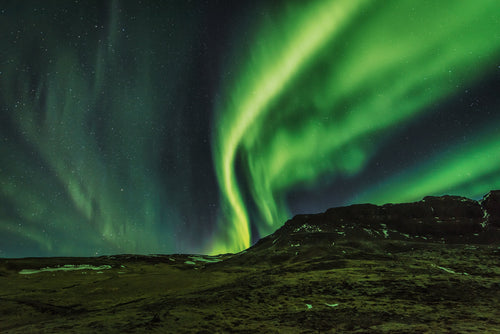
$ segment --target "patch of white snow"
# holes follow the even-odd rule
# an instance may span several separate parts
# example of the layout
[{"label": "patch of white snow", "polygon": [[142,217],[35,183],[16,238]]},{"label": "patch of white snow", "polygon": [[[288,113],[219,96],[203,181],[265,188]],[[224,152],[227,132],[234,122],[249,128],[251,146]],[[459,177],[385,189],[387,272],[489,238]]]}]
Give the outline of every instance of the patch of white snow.
[{"label": "patch of white snow", "polygon": [[24,269],[19,272],[19,274],[27,275],[28,274],[34,274],[44,272],[66,271],[85,270],[90,270],[99,271],[104,270],[111,269],[110,265],[93,266],[91,265],[83,264],[81,265],[65,265],[61,267],[49,267],[38,269]]}]

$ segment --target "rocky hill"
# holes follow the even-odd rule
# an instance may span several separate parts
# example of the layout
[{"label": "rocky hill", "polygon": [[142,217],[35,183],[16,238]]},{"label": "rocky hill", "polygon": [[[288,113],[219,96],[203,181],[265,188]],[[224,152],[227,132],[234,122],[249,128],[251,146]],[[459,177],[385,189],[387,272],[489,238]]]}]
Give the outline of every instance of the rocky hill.
[{"label": "rocky hill", "polygon": [[498,242],[500,238],[500,191],[490,191],[480,202],[457,196],[426,197],[422,200],[414,203],[388,204],[381,206],[370,204],[361,204],[328,209],[325,213],[297,215],[288,221],[274,233],[262,239],[240,256],[242,261],[258,262],[267,257],[284,259],[299,256],[319,256],[324,253],[329,254],[342,249],[345,244],[356,245],[358,249],[368,247],[370,252],[386,253],[395,247],[407,248],[424,247],[436,244],[486,244]]},{"label": "rocky hill", "polygon": [[366,204],[355,205],[330,209],[323,213],[310,215],[299,215],[286,222],[284,226],[268,237],[263,239],[256,245],[261,247],[267,242],[272,241],[279,246],[283,244],[283,239],[310,240],[312,236],[325,235],[319,238],[331,241],[346,239],[369,240],[385,239],[411,241],[409,240],[432,241],[454,243],[481,242],[487,243],[495,240],[500,227],[500,191],[491,191],[480,202],[457,196],[426,197],[421,201],[412,203],[394,204],[388,204],[381,206]]},{"label": "rocky hill", "polygon": [[127,332],[191,333],[463,333],[500,332],[500,191],[491,191],[480,202],[457,196],[427,197],[420,202],[378,206],[366,204],[330,209],[321,214],[299,215],[288,221],[279,229],[242,253],[213,256],[181,254],[167,255],[117,255],[92,258],[50,258],[0,259],[0,333],[66,332],[118,333]]}]

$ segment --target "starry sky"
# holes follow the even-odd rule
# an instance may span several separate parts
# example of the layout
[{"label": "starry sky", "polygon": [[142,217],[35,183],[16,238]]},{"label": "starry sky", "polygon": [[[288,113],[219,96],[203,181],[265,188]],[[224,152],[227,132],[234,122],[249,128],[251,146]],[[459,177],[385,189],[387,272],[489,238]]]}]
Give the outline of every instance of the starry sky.
[{"label": "starry sky", "polygon": [[453,194],[479,199],[491,189],[500,189],[500,3],[496,0],[458,1],[408,0],[144,1],[6,1],[0,2],[0,257],[49,256],[91,256],[122,253],[221,253],[241,251],[278,228],[295,214],[321,212],[331,207],[368,202],[377,204],[416,201],[427,195]]}]

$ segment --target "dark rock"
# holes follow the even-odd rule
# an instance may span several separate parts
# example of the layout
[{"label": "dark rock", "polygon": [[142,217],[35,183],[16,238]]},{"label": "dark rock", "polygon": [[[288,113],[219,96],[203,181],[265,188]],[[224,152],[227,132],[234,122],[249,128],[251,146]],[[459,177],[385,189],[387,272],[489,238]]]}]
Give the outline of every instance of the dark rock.
[{"label": "dark rock", "polygon": [[485,195],[481,201],[481,205],[484,211],[484,218],[486,219],[486,223],[491,226],[500,227],[500,190],[494,190],[496,191],[491,191],[486,195]]},{"label": "dark rock", "polygon": [[415,234],[430,234],[435,236],[444,237],[454,235],[463,235],[480,232],[482,228],[483,214],[480,204],[476,201],[462,197],[454,196],[433,197],[429,196],[418,202],[393,205],[385,205],[388,224],[403,232]]},{"label": "dark rock", "polygon": [[273,249],[292,248],[305,243],[326,247],[337,241],[348,240],[378,240],[385,239],[409,241],[420,240],[426,240],[453,243],[482,242],[491,242],[499,235],[500,219],[500,191],[491,191],[481,202],[458,196],[428,196],[419,202],[396,204],[387,204],[380,206],[369,204],[358,204],[345,207],[332,208],[323,213],[298,215],[287,222],[273,234],[260,240],[254,247],[273,248]]}]

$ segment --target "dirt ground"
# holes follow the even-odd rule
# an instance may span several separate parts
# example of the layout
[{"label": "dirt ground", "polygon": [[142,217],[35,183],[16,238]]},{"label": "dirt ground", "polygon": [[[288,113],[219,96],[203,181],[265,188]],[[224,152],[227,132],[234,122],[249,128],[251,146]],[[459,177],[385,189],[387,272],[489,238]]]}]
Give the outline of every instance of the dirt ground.
[{"label": "dirt ground", "polygon": [[469,333],[500,333],[500,248],[496,245],[453,244],[381,240],[370,242],[341,241],[327,249],[314,244],[289,247],[278,250],[250,250],[238,254],[212,257],[183,255],[136,256],[128,255],[94,258],[0,259],[0,333],[112,333],[135,332],[170,333]]}]

